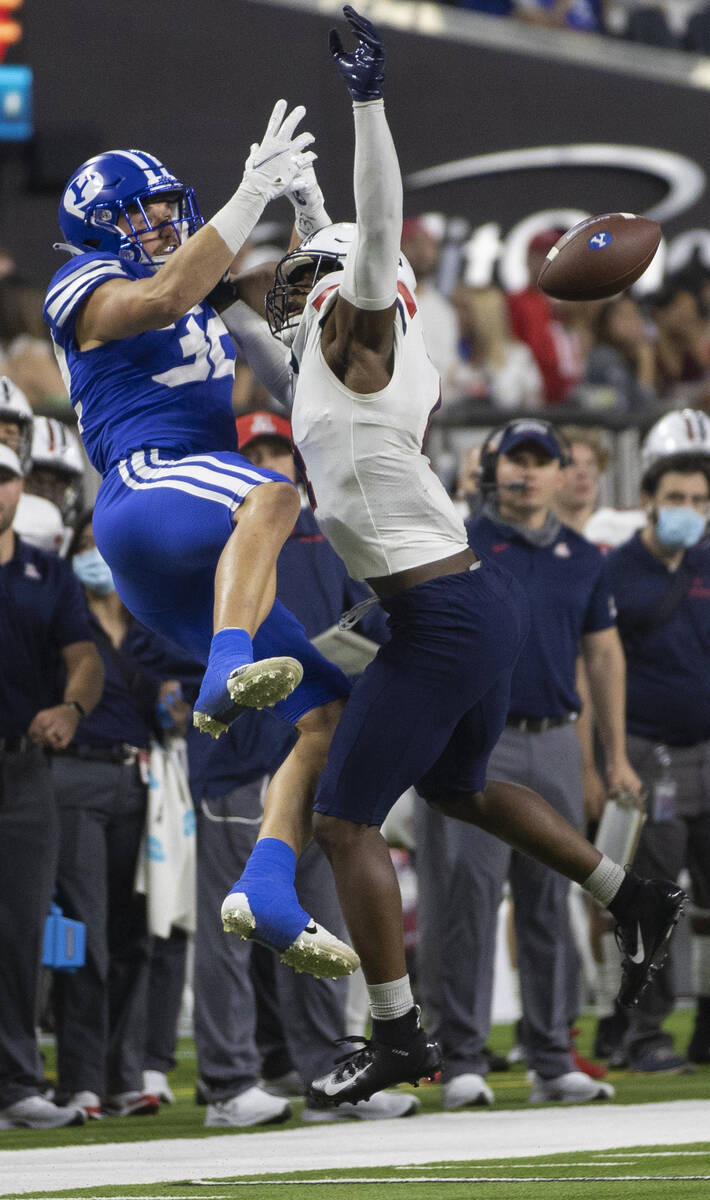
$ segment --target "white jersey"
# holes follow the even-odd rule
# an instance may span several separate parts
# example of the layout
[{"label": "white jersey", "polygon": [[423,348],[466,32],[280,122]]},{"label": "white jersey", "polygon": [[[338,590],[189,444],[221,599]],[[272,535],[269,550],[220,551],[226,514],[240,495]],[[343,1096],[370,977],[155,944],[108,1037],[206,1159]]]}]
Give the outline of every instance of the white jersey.
[{"label": "white jersey", "polygon": [[355,579],[383,577],[447,557],[469,548],[464,525],[449,496],[422,449],[429,419],[439,401],[439,377],[425,350],[419,314],[410,290],[400,281],[394,330],[394,368],[391,380],[382,391],[361,395],[349,390],[328,368],[321,351],[321,323],[336,295],[339,277],[330,275],[321,280],[308,299],[292,349],[297,372],[291,423],[294,443],[302,459],[320,527]]}]

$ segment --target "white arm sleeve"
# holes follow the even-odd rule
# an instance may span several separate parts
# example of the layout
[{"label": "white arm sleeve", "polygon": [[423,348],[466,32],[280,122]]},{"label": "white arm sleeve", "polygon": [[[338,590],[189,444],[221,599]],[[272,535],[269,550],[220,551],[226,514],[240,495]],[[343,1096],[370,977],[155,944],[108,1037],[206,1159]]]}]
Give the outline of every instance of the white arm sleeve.
[{"label": "white arm sleeve", "polygon": [[287,350],[271,335],[267,322],[242,301],[238,300],[221,313],[222,319],[233,339],[257,378],[274,398],[287,410],[291,410],[293,376]]},{"label": "white arm sleeve", "polygon": [[353,105],[355,129],[354,190],[356,210],[357,233],[346,259],[340,295],[356,307],[367,310],[381,310],[393,304],[397,295],[397,277],[401,238],[403,207],[401,174],[393,141],[387,122],[382,99]]}]

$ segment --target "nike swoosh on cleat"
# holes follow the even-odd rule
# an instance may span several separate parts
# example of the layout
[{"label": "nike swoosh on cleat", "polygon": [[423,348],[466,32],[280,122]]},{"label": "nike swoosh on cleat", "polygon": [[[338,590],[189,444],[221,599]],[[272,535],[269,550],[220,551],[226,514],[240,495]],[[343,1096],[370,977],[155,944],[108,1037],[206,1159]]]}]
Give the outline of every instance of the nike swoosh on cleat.
[{"label": "nike swoosh on cleat", "polygon": [[323,1084],[323,1090],[326,1095],[331,1096],[337,1095],[346,1088],[350,1087],[353,1083],[367,1072],[372,1064],[368,1064],[359,1069],[340,1082],[332,1082],[326,1078]]},{"label": "nike swoosh on cleat", "polygon": [[315,922],[311,921],[311,923],[304,928],[303,933],[313,934],[311,935],[317,934],[318,928]]},{"label": "nike swoosh on cleat", "polygon": [[639,965],[644,961],[645,955],[645,951],[640,924],[637,921],[637,952],[633,955],[629,955],[629,958],[632,963]]}]

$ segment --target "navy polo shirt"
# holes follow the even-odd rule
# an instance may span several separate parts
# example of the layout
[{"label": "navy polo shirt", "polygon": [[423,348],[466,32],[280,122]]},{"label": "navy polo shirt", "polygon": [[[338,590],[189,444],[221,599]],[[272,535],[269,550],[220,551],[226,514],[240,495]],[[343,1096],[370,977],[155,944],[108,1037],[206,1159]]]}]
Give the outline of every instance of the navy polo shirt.
[{"label": "navy polo shirt", "polygon": [[0,737],[24,736],[37,712],[60,702],[56,686],[61,663],[61,650],[75,643],[92,640],[88,611],[82,586],[67,562],[52,554],[33,547],[16,537],[14,557],[0,568]]},{"label": "navy polo shirt", "polygon": [[570,528],[562,524],[559,534],[549,546],[531,545],[519,532],[486,516],[477,516],[466,522],[469,544],[482,558],[493,557],[522,583],[527,593],[531,612],[531,627],[512,676],[510,713],[541,718],[561,716],[581,708],[575,682],[576,664],[582,635],[614,627],[614,605],[604,557],[597,548]]},{"label": "navy polo shirt", "polygon": [[[343,563],[322,534],[310,509],[303,508],[292,533],[281,550],[277,565],[277,594],[279,599],[303,624],[309,637],[313,637],[336,623],[342,613],[370,595],[368,587],[349,578]],[[297,735],[292,726],[268,712],[249,711],[242,716],[216,741],[194,731],[188,735],[191,789],[195,800],[223,795],[234,787],[274,772],[296,742]],[[357,631],[381,644],[388,636],[385,612],[377,605],[358,626]]]},{"label": "navy polo shirt", "polygon": [[640,531],[608,555],[610,578],[619,613],[618,623],[627,658],[627,728],[629,733],[668,745],[690,745],[710,739],[710,547],[704,542],[685,551],[683,567],[693,575],[690,586],[672,615],[664,624],[645,635],[634,637],[634,625],[657,611],[673,581],[673,574],[644,546]]}]

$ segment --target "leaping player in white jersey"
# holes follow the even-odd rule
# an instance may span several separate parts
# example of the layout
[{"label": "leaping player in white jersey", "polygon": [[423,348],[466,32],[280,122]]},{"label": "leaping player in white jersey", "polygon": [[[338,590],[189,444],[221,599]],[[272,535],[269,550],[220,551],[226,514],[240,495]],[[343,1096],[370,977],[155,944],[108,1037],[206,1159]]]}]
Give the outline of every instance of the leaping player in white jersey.
[{"label": "leaping player in white jersey", "polygon": [[[320,526],[355,578],[366,578],[388,613],[391,637],[354,687],[338,725],[316,795],[313,833],[331,860],[344,913],[368,983],[373,1035],[309,1088],[309,1103],[324,1106],[357,1101],[388,1085],[432,1075],[440,1068],[440,1051],[421,1028],[404,962],[400,890],[380,827],[395,799],[414,783],[427,800],[451,816],[475,823],[580,883],[615,915],[625,956],[622,998],[633,1004],[663,952],[685,897],[674,884],[641,881],[598,852],[535,793],[518,785],[485,781],[487,759],[505,723],[512,671],[529,623],[522,586],[491,560],[481,561],[468,546],[461,519],[421,450],[428,419],[438,400],[438,379],[424,349],[411,272],[400,254],[403,185],[382,99],[385,53],[374,25],[346,6],[343,11],[357,43],[346,53],[336,31],[331,32],[331,54],[354,102],[356,224],[316,228],[327,220],[313,175],[303,195],[316,232],[280,262],[266,308],[272,328],[291,346],[295,383],[291,424]],[[265,339],[266,326],[238,300],[222,316],[252,364],[276,392],[284,362]],[[239,880],[223,904],[225,925],[236,930],[249,914],[243,882]]]}]

